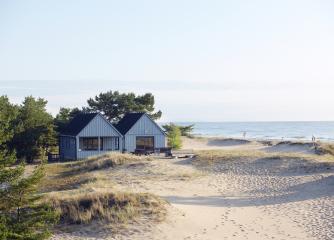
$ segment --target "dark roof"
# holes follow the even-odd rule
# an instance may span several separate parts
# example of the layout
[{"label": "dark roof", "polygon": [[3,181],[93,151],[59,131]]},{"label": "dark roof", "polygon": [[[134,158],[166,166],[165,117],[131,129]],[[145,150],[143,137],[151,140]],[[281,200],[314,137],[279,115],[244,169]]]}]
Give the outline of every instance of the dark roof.
[{"label": "dark roof", "polygon": [[124,135],[130,130],[133,126],[145,113],[127,113],[115,126],[120,133]]},{"label": "dark roof", "polygon": [[79,134],[83,128],[85,128],[90,121],[97,115],[100,113],[81,113],[83,114],[79,114],[74,117],[67,126],[64,131],[61,132],[62,135],[66,135],[75,136]]}]

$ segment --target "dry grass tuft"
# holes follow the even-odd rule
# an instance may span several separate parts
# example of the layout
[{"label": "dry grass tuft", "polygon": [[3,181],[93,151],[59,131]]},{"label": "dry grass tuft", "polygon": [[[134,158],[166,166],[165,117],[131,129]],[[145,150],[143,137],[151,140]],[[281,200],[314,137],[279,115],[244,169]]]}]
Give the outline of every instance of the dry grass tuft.
[{"label": "dry grass tuft", "polygon": [[97,179],[96,176],[85,172],[78,173],[72,170],[69,163],[55,163],[46,165],[46,175],[42,182],[40,183],[39,187],[39,191],[43,193],[55,191],[62,191],[76,189],[80,188],[84,184],[92,183],[98,180]]},{"label": "dry grass tuft", "polygon": [[219,162],[225,161],[244,160],[248,159],[253,160],[262,158],[263,159],[293,159],[316,160],[329,161],[333,161],[334,159],[333,155],[327,154],[319,156],[315,155],[299,153],[295,153],[273,152],[271,153],[258,150],[205,150],[196,152],[196,157],[193,163],[196,164],[213,164]]},{"label": "dry grass tuft", "polygon": [[326,143],[320,143],[317,148],[317,153],[320,154],[329,154],[334,156],[334,144]]},{"label": "dry grass tuft", "polygon": [[197,151],[195,160],[192,162],[197,163],[213,163],[221,161],[229,161],[243,159],[252,159],[265,157],[266,153],[265,153],[261,151],[238,150],[204,150],[202,151]]},{"label": "dry grass tuft", "polygon": [[147,161],[151,160],[151,158],[144,156],[137,156],[130,154],[114,153],[110,153],[104,155],[91,157],[84,160],[78,161],[71,164],[71,166],[72,170],[83,171],[87,172],[91,171],[104,169],[121,165],[128,163],[141,161],[143,160],[147,160]]},{"label": "dry grass tuft", "polygon": [[65,163],[48,164],[46,167],[46,176],[39,187],[41,193],[45,193],[45,201],[52,205],[59,213],[61,217],[61,224],[83,224],[98,221],[112,223],[113,227],[118,224],[122,224],[141,216],[146,216],[150,219],[159,221],[163,219],[166,213],[165,204],[166,202],[154,195],[143,193],[124,193],[112,190],[113,183],[106,178],[107,171],[94,171],[105,169],[119,165],[151,159],[147,157],[142,157],[126,154],[111,153],[106,155],[94,157],[80,161]]},{"label": "dry grass tuft", "polygon": [[153,195],[145,193],[128,193],[94,192],[87,193],[67,194],[52,194],[47,197],[47,201],[60,213],[61,219],[61,223],[66,224],[76,224],[89,223],[93,221],[100,221],[117,224],[127,223],[128,221],[132,220],[141,215],[146,215],[158,221],[162,220],[166,214],[165,207],[166,202]]}]

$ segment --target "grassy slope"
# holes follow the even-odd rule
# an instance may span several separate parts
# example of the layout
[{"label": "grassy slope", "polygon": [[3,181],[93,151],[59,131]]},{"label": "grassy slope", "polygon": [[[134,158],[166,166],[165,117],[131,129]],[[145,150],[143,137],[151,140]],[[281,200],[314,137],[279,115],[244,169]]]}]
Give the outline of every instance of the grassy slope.
[{"label": "grassy slope", "polygon": [[[128,222],[142,215],[146,215],[155,220],[162,220],[165,214],[164,201],[154,195],[145,193],[131,193],[114,191],[110,182],[104,179],[103,169],[112,168],[124,164],[141,161],[148,161],[151,159],[144,157],[138,157],[131,155],[113,153],[80,161],[65,163],[57,163],[47,165],[46,170],[47,175],[40,186],[40,192],[46,195],[45,200],[59,211],[61,218],[61,223],[66,224],[70,224],[89,223],[96,220],[115,224]],[[97,182],[106,186],[104,190],[95,189],[94,186]]]},{"label": "grassy slope", "polygon": [[334,156],[330,154],[318,155],[304,154],[300,153],[296,153],[272,152],[273,153],[256,150],[243,150],[245,149],[240,150],[236,149],[237,150],[207,150],[197,151],[196,154],[197,156],[194,162],[199,164],[208,163],[213,163],[221,161],[231,160],[246,159],[257,159],[261,158],[274,159],[283,159],[281,158],[290,159],[298,159],[311,160],[330,161],[334,161]]}]

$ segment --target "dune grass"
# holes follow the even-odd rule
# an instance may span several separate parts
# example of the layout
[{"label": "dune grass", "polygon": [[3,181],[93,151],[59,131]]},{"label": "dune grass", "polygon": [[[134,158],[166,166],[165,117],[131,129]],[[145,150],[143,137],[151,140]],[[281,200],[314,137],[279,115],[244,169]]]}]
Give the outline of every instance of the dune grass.
[{"label": "dune grass", "polygon": [[71,169],[75,171],[83,171],[87,172],[91,171],[100,170],[125,164],[135,162],[144,161],[142,160],[149,161],[151,160],[151,158],[146,156],[138,156],[130,154],[114,153],[111,153],[103,155],[90,157],[84,160],[74,162],[70,164]]},{"label": "dune grass", "polygon": [[207,150],[197,151],[195,160],[192,162],[195,164],[211,164],[223,161],[230,161],[246,159],[253,160],[262,158],[273,159],[296,159],[313,160],[330,161],[334,161],[334,156],[330,154],[319,155],[311,154],[297,153],[271,152],[267,152],[259,150],[246,150],[244,149],[240,150],[237,149],[233,150]]},{"label": "dune grass", "polygon": [[101,221],[116,224],[122,224],[130,221],[141,215],[150,215],[156,220],[160,221],[165,215],[164,201],[157,197],[151,194],[143,193],[106,192],[98,192],[86,192],[82,193],[78,192],[73,194],[54,193],[48,196],[47,199],[48,203],[52,206],[59,212],[62,225],[63,224],[85,224],[90,223],[93,221]]},{"label": "dune grass", "polygon": [[328,143],[319,143],[318,147],[317,148],[318,153],[321,154],[326,154],[333,155],[334,157],[334,144]]},{"label": "dune grass", "polygon": [[79,173],[72,170],[69,163],[54,163],[46,165],[46,175],[39,185],[39,191],[43,193],[58,191],[63,191],[75,189],[79,189],[81,187],[85,184],[90,183],[97,181],[97,178],[92,174],[86,173],[88,172],[83,172]]},{"label": "dune grass", "polygon": [[113,189],[113,183],[106,176],[108,168],[112,168],[120,165],[143,161],[150,161],[149,157],[140,157],[127,154],[112,153],[105,155],[93,157],[84,160],[66,163],[60,163],[48,164],[46,167],[46,176],[39,186],[40,192],[44,194],[46,202],[52,205],[59,213],[61,217],[61,224],[83,224],[90,223],[94,221],[101,221],[116,224],[122,224],[132,220],[139,216],[145,215],[154,220],[162,220],[165,214],[165,201],[154,195],[145,193],[131,193],[121,192]]}]

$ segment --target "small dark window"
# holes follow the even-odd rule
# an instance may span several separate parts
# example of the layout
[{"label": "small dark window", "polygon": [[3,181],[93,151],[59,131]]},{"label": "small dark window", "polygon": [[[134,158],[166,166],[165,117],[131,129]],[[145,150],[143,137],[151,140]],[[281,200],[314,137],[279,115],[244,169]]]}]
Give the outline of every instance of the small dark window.
[{"label": "small dark window", "polygon": [[100,150],[103,150],[104,141],[103,140],[105,139],[101,138],[100,139]]}]

